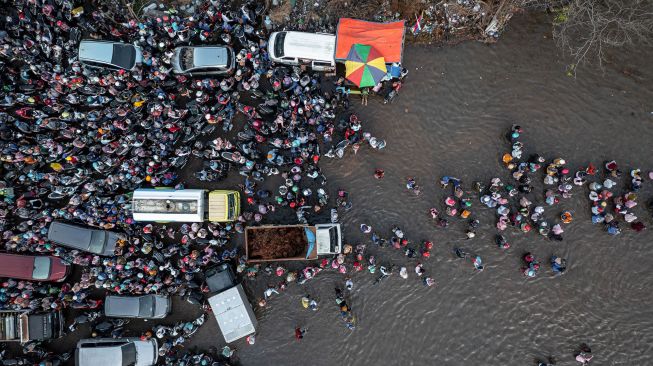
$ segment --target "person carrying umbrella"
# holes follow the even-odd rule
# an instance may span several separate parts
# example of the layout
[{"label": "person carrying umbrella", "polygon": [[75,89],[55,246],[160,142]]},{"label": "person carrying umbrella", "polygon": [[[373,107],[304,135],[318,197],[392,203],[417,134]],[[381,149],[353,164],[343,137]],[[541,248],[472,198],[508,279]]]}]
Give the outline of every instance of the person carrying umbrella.
[{"label": "person carrying umbrella", "polygon": [[346,78],[361,89],[362,105],[367,105],[367,98],[369,94],[369,88],[376,86],[385,76],[387,72],[384,58],[376,49],[369,45],[357,44],[353,44],[345,61],[346,74]]}]

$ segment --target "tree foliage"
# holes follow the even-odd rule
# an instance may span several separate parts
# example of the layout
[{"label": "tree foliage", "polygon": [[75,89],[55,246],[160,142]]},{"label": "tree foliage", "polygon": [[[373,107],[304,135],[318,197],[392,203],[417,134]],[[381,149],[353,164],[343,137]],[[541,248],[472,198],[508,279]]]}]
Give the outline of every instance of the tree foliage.
[{"label": "tree foliage", "polygon": [[637,45],[641,46],[653,44],[653,0],[571,0],[568,4],[559,9],[554,21],[553,35],[558,45],[574,59],[574,66],[588,62],[596,62],[602,66],[607,57],[606,52],[611,49],[627,46]]}]

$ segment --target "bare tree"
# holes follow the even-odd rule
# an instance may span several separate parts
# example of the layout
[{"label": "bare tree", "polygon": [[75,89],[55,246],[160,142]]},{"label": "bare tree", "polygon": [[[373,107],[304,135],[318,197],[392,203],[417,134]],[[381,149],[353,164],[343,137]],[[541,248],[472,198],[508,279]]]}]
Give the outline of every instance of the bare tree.
[{"label": "bare tree", "polygon": [[597,62],[601,67],[606,60],[606,50],[613,48],[634,45],[651,45],[653,41],[653,0],[571,0],[564,6],[557,8],[553,31],[554,38],[559,46],[574,59],[569,71],[574,72],[577,66],[587,62]]}]

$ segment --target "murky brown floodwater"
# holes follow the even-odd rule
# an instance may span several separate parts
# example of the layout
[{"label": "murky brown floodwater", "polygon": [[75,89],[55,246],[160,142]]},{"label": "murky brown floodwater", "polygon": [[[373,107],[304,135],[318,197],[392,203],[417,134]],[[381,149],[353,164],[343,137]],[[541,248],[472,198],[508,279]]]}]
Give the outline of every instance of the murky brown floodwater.
[{"label": "murky brown floodwater", "polygon": [[[423,262],[439,286],[426,289],[411,271],[408,281],[396,275],[374,286],[375,275],[360,273],[353,276],[355,287],[350,297],[360,324],[354,332],[345,328],[335,305],[333,287],[345,277],[332,272],[323,273],[303,286],[292,285],[287,292],[270,300],[268,309],[259,312],[259,332],[255,346],[238,345],[240,362],[248,365],[531,365],[535,357],[556,356],[560,365],[575,365],[572,353],[580,341],[591,344],[597,365],[653,365],[653,275],[653,230],[637,233],[627,229],[618,237],[609,237],[601,227],[590,224],[586,187],[574,187],[575,196],[548,212],[553,216],[564,208],[574,211],[576,219],[566,230],[563,242],[551,242],[534,233],[527,235],[506,231],[513,248],[502,252],[494,246],[494,213],[474,202],[474,212],[483,223],[476,238],[466,242],[462,220],[445,230],[435,227],[426,213],[431,206],[441,207],[445,192],[434,184],[444,174],[462,178],[467,189],[475,179],[508,178],[499,160],[507,145],[503,136],[512,123],[519,122],[526,130],[523,140],[528,153],[538,152],[550,159],[561,156],[574,168],[615,158],[626,172],[632,167],[653,170],[649,141],[653,138],[653,102],[651,54],[633,54],[627,64],[608,66],[604,74],[589,67],[581,70],[576,80],[565,76],[565,67],[550,37],[544,18],[519,16],[495,46],[471,43],[445,48],[407,46],[404,59],[410,70],[409,79],[393,106],[381,106],[374,102],[359,110],[366,129],[388,141],[388,148],[379,152],[363,148],[357,155],[323,163],[333,195],[339,186],[349,191],[355,207],[342,217],[349,243],[370,243],[356,228],[366,222],[387,237],[393,224],[399,224],[413,241],[434,240],[435,256]],[[523,252],[532,251],[546,265],[535,280],[526,280],[518,271]],[[477,274],[470,263],[453,259],[451,248],[459,245],[479,253],[486,263],[486,271]],[[393,249],[369,247],[384,264],[415,265]],[[553,277],[546,260],[554,252],[568,258],[570,268],[563,277]],[[222,345],[212,321],[198,332],[196,345]],[[313,313],[301,307],[300,298],[305,292],[319,299],[321,308]],[[404,189],[407,176],[414,176],[424,189],[418,198]],[[292,334],[296,324],[310,328],[304,340],[297,343]],[[640,197],[643,202],[653,198],[652,182],[647,181]],[[645,206],[635,210],[649,227],[653,223]],[[372,175],[376,167],[386,170],[386,178],[378,182]],[[261,296],[267,279],[258,279],[255,292]],[[542,202],[543,192],[536,189],[532,199]],[[622,68],[634,70],[635,76],[622,74]]]}]

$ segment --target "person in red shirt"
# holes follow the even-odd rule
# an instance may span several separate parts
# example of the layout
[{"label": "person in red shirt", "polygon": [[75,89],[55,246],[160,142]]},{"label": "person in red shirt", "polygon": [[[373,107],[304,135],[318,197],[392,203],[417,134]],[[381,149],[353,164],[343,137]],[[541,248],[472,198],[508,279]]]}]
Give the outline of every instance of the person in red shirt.
[{"label": "person in red shirt", "polygon": [[295,338],[299,341],[302,339],[307,330],[305,329],[299,328],[301,327],[296,327],[295,330]]}]

